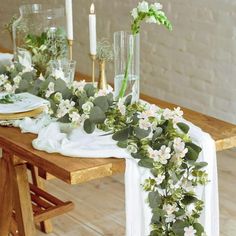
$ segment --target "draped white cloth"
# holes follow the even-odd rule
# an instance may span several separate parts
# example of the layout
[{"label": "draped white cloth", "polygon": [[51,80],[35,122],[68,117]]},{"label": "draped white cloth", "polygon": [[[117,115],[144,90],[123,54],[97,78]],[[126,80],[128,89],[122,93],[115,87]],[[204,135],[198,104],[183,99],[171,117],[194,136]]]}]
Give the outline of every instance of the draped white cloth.
[{"label": "draped white cloth", "polygon": [[[69,125],[65,125],[55,122],[50,123],[48,119],[44,117],[42,122],[28,118],[19,124],[23,132],[31,132],[38,133],[38,137],[32,143],[34,148],[51,153],[59,153],[66,156],[75,157],[102,158],[107,157],[126,158],[125,185],[126,211],[126,236],[147,236],[150,231],[151,211],[146,201],[148,195],[142,190],[141,183],[150,176],[149,170],[138,166],[137,161],[133,159],[127,151],[118,147],[110,135],[106,136],[101,136],[105,132],[97,130],[92,134],[87,134],[82,128],[72,129]],[[201,222],[204,226],[208,236],[219,236],[219,221],[218,198],[218,186],[217,175],[216,156],[215,143],[210,136],[199,128],[189,122],[185,121],[191,127],[189,132],[191,139],[203,149],[199,157],[199,161],[203,161],[208,163],[206,170],[209,176],[210,182],[207,186],[197,188],[197,195],[205,202],[205,208],[201,217]],[[45,120],[47,124],[45,125]]]}]

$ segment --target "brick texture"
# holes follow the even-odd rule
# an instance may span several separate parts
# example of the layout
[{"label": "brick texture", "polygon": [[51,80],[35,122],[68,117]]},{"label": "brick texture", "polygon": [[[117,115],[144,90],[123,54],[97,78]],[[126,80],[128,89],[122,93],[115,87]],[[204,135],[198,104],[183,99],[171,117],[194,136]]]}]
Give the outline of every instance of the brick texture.
[{"label": "brick texture", "polygon": [[[166,29],[152,25],[143,25],[141,33],[141,88],[142,92],[199,111],[231,122],[236,123],[236,31],[235,23],[236,21],[236,1],[228,0],[163,0],[162,2],[168,15],[172,22],[174,28],[173,32],[168,32]],[[94,0],[97,16],[97,24],[98,38],[106,37],[112,40],[113,32],[120,30],[129,29],[130,25],[129,11],[137,4],[138,0]],[[74,19],[75,33],[74,54],[78,64],[78,68],[82,73],[89,74],[91,70],[91,63],[88,55],[89,51],[88,28],[88,13],[90,5],[92,1],[84,0],[74,0]],[[34,2],[27,0],[23,1],[17,0],[6,1],[0,0],[1,5],[0,12],[0,22],[3,24],[9,21],[10,17],[18,12],[18,6],[24,3]],[[3,33],[0,33],[0,44],[11,46],[10,38]],[[111,82],[113,79],[113,65],[109,64],[107,71],[107,76]],[[49,0],[46,4],[57,5],[64,5],[64,0]]]}]

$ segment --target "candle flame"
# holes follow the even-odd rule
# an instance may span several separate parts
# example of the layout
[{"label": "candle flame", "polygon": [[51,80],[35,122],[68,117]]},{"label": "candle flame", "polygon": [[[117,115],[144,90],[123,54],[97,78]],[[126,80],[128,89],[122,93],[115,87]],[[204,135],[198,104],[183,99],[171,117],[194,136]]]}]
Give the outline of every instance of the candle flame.
[{"label": "candle flame", "polygon": [[90,13],[93,14],[95,13],[95,8],[94,3],[92,3],[90,9]]}]

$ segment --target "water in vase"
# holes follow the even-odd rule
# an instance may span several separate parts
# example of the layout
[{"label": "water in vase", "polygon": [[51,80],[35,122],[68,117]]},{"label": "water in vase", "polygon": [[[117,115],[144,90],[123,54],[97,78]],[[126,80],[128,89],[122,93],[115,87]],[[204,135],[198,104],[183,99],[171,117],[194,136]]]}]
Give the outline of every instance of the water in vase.
[{"label": "water in vase", "polygon": [[[128,81],[127,88],[125,93],[125,97],[129,95],[132,95],[132,103],[137,102],[139,99],[140,88],[139,81],[139,77],[135,75],[130,75],[128,79]],[[115,93],[115,98],[117,98],[119,97],[119,93],[122,86],[123,78],[124,80],[124,75],[120,74],[122,75],[117,75],[114,80],[115,84],[114,83]]]}]

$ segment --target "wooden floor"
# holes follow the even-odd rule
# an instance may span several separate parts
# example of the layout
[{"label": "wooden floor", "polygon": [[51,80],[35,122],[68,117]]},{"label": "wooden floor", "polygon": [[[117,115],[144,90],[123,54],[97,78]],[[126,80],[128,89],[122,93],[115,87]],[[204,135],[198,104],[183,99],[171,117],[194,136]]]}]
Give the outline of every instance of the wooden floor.
[{"label": "wooden floor", "polygon": [[[105,178],[101,180],[97,180],[86,184],[75,186],[69,186],[57,180],[50,181],[47,185],[47,189],[62,199],[71,200],[76,204],[75,210],[65,215],[58,217],[53,220],[54,232],[48,236],[98,236],[102,235],[109,236],[121,236],[125,235],[125,214],[124,209],[125,205],[124,198],[124,193],[123,176],[119,175],[111,178]],[[221,236],[231,236],[236,235],[236,149],[218,153],[219,188],[220,194],[220,208]],[[46,234],[38,232],[36,236],[42,236]]]}]

